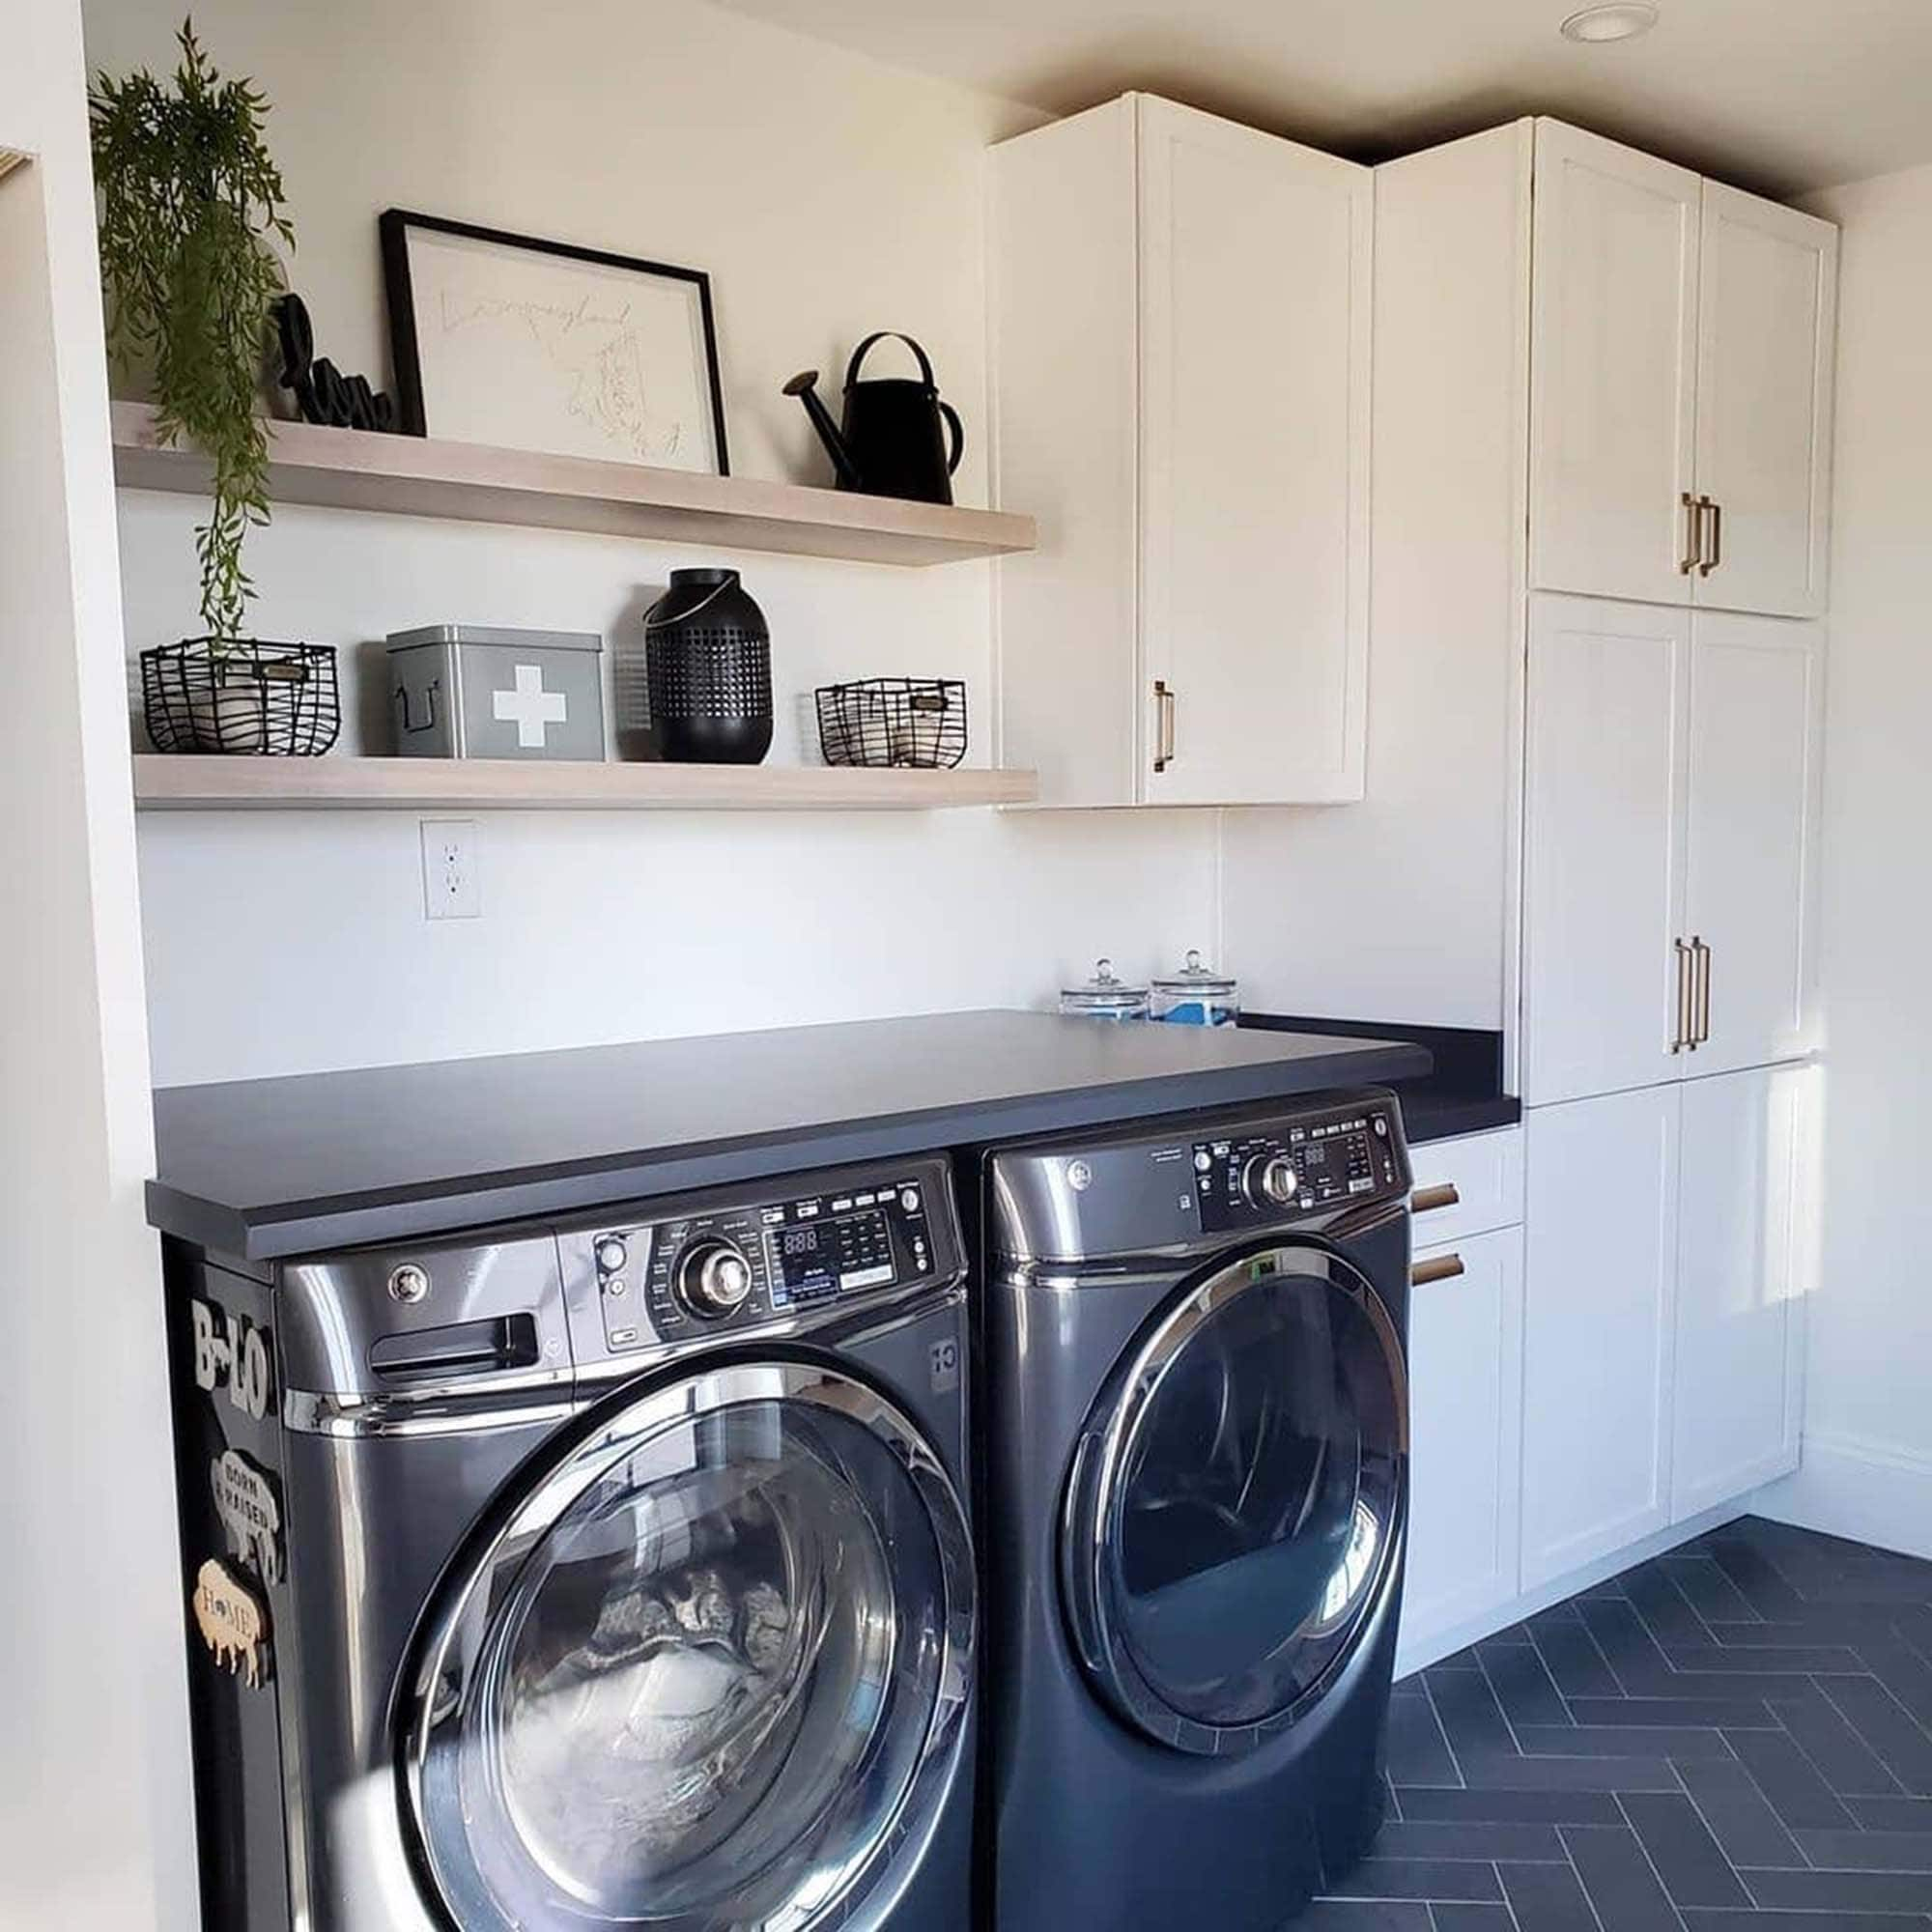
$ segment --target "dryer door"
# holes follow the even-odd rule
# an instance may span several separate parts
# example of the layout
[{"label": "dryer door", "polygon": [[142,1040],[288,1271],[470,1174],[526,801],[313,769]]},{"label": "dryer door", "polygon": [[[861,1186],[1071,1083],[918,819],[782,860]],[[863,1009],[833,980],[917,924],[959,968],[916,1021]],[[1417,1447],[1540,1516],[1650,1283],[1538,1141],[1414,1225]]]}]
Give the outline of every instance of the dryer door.
[{"label": "dryer door", "polygon": [[1400,1337],[1369,1281],[1338,1253],[1286,1242],[1221,1263],[1159,1314],[1091,1417],[1076,1449],[1065,1499],[1061,1569],[1069,1623],[1089,1677],[1128,1723],[1178,1748],[1219,1755],[1253,1747],[1309,1707],[1348,1656],[1389,1578],[1401,1532],[1406,1475],[1406,1385]]},{"label": "dryer door", "polygon": [[651,1926],[654,1932],[781,1932],[833,1926],[902,1886],[931,1833],[958,1756],[976,1619],[970,1534],[960,1500],[937,1457],[904,1415],[872,1387],[822,1365],[773,1360],[735,1364],[657,1383],[591,1423],[485,1538],[429,1628],[402,1718],[404,1803],[447,1916],[467,1932]]}]

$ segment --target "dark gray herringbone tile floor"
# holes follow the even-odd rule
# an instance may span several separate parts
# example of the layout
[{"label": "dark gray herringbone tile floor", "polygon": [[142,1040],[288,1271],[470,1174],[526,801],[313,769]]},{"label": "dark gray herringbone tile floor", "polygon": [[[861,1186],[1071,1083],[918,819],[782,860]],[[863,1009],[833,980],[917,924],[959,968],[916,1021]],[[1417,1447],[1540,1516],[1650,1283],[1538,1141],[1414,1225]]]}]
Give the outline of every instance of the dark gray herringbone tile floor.
[{"label": "dark gray herringbone tile floor", "polygon": [[1685,1545],[1396,1686],[1389,1765],[1395,1804],[1371,1859],[1297,1923],[1297,1932],[1833,1932],[1932,1929],[1932,1564],[1750,1518]]}]

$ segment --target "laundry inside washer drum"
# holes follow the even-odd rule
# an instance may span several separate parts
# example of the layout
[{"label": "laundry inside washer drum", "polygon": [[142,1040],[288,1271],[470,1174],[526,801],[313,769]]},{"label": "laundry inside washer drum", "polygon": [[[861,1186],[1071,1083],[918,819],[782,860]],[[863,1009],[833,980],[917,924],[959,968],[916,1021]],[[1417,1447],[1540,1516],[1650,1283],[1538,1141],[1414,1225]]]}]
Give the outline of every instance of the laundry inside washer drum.
[{"label": "laundry inside washer drum", "polygon": [[686,1927],[741,1922],[768,1874],[772,1906],[793,1899],[817,1848],[836,1864],[860,1817],[892,1807],[910,1779],[923,1734],[887,1719],[891,1709],[928,1705],[943,1647],[936,1549],[929,1593],[906,1592],[907,1548],[886,1549],[911,1528],[890,1508],[891,1454],[870,1433],[838,1414],[802,1421],[773,1405],[753,1402],[653,1438],[580,1496],[518,1581],[519,1602],[494,1624],[487,1671],[502,1691],[476,1701],[485,1748],[467,1752],[466,1805],[498,1813],[505,1840],[478,1861],[506,1917],[519,1923],[533,1867],[593,1922],[641,1919]]}]

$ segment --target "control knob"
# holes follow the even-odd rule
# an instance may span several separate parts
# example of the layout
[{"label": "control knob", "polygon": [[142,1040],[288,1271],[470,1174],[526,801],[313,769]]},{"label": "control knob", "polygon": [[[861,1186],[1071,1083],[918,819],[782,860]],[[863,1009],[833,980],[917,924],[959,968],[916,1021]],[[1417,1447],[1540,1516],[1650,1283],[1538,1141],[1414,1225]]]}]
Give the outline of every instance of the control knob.
[{"label": "control knob", "polygon": [[722,1237],[702,1237],[690,1243],[679,1256],[675,1272],[676,1296],[691,1313],[705,1319],[722,1319],[734,1313],[747,1302],[753,1286],[753,1271],[745,1253],[735,1242]]},{"label": "control knob", "polygon": [[1299,1178],[1292,1162],[1284,1153],[1258,1154],[1247,1161],[1242,1179],[1243,1192],[1251,1204],[1258,1208],[1293,1207],[1299,1190]]}]

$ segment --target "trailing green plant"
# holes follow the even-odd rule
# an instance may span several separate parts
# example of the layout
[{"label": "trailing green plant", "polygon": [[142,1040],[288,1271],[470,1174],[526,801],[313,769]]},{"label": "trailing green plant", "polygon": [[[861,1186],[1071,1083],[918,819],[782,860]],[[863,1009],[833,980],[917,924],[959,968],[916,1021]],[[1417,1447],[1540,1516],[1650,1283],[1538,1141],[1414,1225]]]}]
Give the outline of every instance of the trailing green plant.
[{"label": "trailing green plant", "polygon": [[185,435],[213,461],[213,505],[208,523],[196,530],[202,617],[216,646],[239,638],[253,586],[241,562],[247,528],[269,522],[267,433],[257,410],[257,387],[272,303],[285,285],[271,238],[294,248],[281,176],[264,142],[263,123],[270,104],[250,80],[222,80],[197,41],[189,18],[178,33],[182,58],[171,88],[143,69],[118,81],[100,72],[89,99],[109,349],[117,369],[145,371],[152,383],[158,439],[171,444]]}]

